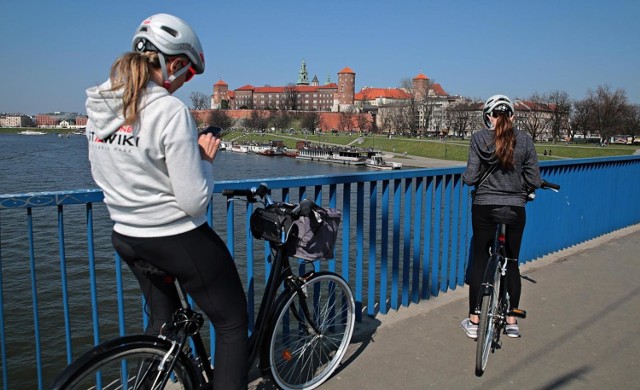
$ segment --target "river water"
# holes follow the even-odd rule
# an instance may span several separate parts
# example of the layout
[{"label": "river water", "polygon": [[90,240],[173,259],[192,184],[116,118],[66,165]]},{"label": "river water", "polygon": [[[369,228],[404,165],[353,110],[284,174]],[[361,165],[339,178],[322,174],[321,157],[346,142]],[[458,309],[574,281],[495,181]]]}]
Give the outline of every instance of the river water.
[{"label": "river water", "polygon": [[[66,364],[64,317],[61,309],[63,300],[60,275],[59,220],[54,207],[33,208],[34,253],[36,270],[35,276],[31,269],[27,231],[28,217],[25,210],[3,210],[0,214],[0,258],[2,269],[2,286],[7,360],[2,363],[8,366],[10,374],[8,383],[3,383],[1,387],[35,388],[37,384],[35,349],[34,304],[31,291],[36,291],[40,337],[42,344],[45,387]],[[8,194],[97,188],[91,177],[87,154],[87,142],[84,136],[74,135],[58,137],[54,134],[35,136],[0,134],[0,194]],[[65,206],[64,215],[65,266],[68,278],[69,308],[71,315],[71,335],[73,346],[73,359],[93,343],[92,310],[88,287],[86,220],[85,206]],[[316,163],[284,157],[270,157],[226,151],[218,154],[215,164],[215,180],[267,179],[274,177],[328,175],[366,171],[367,167],[358,167]],[[97,280],[100,339],[104,340],[117,335],[117,306],[113,257],[110,241],[110,225],[104,205],[98,204],[93,208]],[[140,296],[137,283],[125,270],[124,283],[125,305],[124,309],[128,333],[139,332],[142,328]],[[239,273],[246,273],[245,264],[238,264]]]}]

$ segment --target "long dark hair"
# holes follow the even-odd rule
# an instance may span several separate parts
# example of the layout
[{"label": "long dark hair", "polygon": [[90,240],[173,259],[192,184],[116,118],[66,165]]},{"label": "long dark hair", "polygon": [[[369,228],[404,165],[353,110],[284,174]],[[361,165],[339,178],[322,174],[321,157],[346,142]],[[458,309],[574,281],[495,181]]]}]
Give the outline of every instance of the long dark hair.
[{"label": "long dark hair", "polygon": [[510,117],[504,114],[498,114],[495,129],[495,154],[501,165],[504,169],[513,169],[514,165],[513,159],[513,155],[516,141],[512,122]]}]

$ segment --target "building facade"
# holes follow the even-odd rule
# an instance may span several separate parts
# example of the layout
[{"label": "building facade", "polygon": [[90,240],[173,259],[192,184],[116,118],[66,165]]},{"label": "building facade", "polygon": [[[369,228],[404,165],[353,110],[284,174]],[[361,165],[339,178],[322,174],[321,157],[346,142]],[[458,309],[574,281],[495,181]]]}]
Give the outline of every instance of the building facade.
[{"label": "building facade", "polygon": [[31,117],[23,114],[8,114],[0,116],[0,127],[29,127],[33,126],[33,121]]}]

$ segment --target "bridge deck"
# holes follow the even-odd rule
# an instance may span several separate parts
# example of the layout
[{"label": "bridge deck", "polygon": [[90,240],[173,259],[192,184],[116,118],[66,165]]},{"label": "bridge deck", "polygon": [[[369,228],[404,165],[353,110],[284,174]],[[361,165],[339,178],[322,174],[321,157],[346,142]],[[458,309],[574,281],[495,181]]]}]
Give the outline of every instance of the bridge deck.
[{"label": "bridge deck", "polygon": [[[640,271],[640,225],[635,225],[528,264],[522,267],[524,273],[522,307],[527,310],[528,318],[520,320],[522,339],[503,338],[503,348],[491,356],[485,375],[478,379],[474,373],[476,343],[465,336],[458,326],[467,311],[467,288],[462,288],[388,315],[365,320],[358,330],[358,341],[352,345],[351,357],[334,377],[320,388],[325,390],[358,389],[557,389],[637,388],[640,377]],[[270,388],[264,385],[253,388]]]}]

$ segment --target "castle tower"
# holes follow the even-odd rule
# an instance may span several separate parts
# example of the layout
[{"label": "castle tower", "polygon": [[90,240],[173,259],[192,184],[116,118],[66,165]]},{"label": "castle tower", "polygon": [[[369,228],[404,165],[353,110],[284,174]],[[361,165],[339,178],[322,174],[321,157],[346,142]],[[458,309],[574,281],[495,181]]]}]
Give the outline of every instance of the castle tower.
[{"label": "castle tower", "polygon": [[429,78],[422,73],[421,73],[415,77],[413,80],[414,99],[418,101],[424,100],[427,96],[428,91],[431,83]]},{"label": "castle tower", "polygon": [[319,86],[319,81],[316,74],[315,76],[314,74],[314,77],[311,83],[312,86]]},{"label": "castle tower", "polygon": [[346,67],[338,73],[338,82],[337,99],[339,105],[354,105],[355,87],[355,72],[348,67]]},{"label": "castle tower", "polygon": [[213,89],[213,94],[211,104],[211,109],[218,109],[222,108],[222,101],[229,101],[228,92],[228,85],[222,80],[220,80],[214,84]]},{"label": "castle tower", "polygon": [[303,59],[299,73],[297,84],[298,85],[309,85],[308,77],[308,73],[306,68],[306,64]]}]

